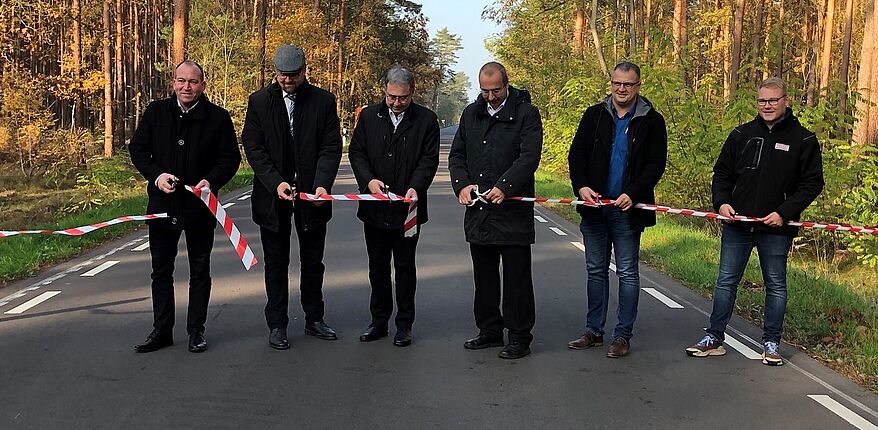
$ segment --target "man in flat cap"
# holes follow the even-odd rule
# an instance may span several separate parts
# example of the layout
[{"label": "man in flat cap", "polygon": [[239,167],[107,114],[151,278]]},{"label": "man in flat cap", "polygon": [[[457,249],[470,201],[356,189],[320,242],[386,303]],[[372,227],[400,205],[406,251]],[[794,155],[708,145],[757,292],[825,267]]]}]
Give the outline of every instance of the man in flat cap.
[{"label": "man in flat cap", "polygon": [[329,194],[338,170],[342,149],[339,120],[334,95],[307,82],[305,56],[302,49],[293,45],[280,45],[275,52],[276,82],[250,95],[242,136],[246,156],[254,171],[252,210],[254,222],[259,225],[264,254],[265,280],[267,299],[265,315],[270,332],[269,345],[279,351],[290,347],[287,336],[289,289],[290,239],[294,224],[299,246],[301,303],[305,314],[305,333],[326,340],[337,340],[336,332],[324,322],[324,307],[322,287],[325,268],[323,261],[327,223],[331,217],[331,205],[326,202],[308,202],[295,199],[297,191],[320,195]]}]

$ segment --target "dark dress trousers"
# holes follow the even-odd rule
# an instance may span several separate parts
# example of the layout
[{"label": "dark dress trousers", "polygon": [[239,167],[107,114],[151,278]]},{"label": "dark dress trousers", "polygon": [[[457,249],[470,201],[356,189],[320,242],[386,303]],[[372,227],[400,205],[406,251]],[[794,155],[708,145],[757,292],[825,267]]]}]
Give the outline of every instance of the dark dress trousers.
[{"label": "dark dress trousers", "polygon": [[300,259],[300,281],[301,301],[307,323],[323,321],[324,311],[322,287],[325,268],[323,260],[327,222],[331,219],[331,203],[318,204],[297,200],[295,204],[277,198],[276,190],[280,183],[286,182],[296,187],[296,191],[312,193],[319,186],[331,191],[339,166],[342,148],[339,123],[334,95],[305,81],[297,90],[294,112],[295,136],[290,133],[290,123],[282,89],[276,82],[250,95],[242,136],[242,140],[248,161],[254,171],[253,193],[251,197],[253,219],[260,227],[264,256],[267,302],[264,313],[269,328],[286,328],[288,324],[290,241],[293,225],[297,233]]}]

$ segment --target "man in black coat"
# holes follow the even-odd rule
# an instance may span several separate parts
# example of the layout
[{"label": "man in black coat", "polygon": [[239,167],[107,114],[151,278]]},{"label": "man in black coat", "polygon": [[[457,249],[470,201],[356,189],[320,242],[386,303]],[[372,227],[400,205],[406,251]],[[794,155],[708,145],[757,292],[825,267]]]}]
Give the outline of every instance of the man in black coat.
[{"label": "man in black coat", "polygon": [[411,72],[397,65],[384,74],[385,100],[362,110],[351,141],[349,152],[350,162],[361,193],[393,193],[417,200],[415,235],[407,235],[404,226],[410,208],[409,204],[401,202],[359,202],[358,218],[364,223],[364,233],[369,262],[369,277],[372,290],[370,304],[372,323],[359,339],[364,342],[375,341],[388,335],[388,323],[393,310],[393,300],[391,276],[391,257],[395,267],[397,310],[395,321],[397,331],[393,344],[402,347],[408,346],[412,340],[411,331],[415,316],[416,265],[415,256],[420,226],[427,222],[427,191],[438,169],[439,145],[438,117],[430,110],[411,101],[415,86],[415,77]]},{"label": "man in black coat", "polygon": [[294,223],[299,246],[301,303],[305,314],[305,333],[326,340],[338,339],[335,331],[324,322],[324,306],[322,288],[325,267],[323,263],[327,222],[331,219],[331,205],[325,202],[308,202],[294,199],[297,192],[306,192],[321,196],[329,193],[336,176],[341,157],[341,139],[335,99],[331,93],[311,85],[305,78],[305,58],[303,50],[293,45],[280,45],[275,53],[276,82],[252,94],[249,98],[242,139],[247,158],[254,171],[252,202],[253,219],[259,225],[264,254],[267,301],[264,314],[270,331],[269,344],[276,349],[289,349],[287,334],[288,318],[291,219]]},{"label": "man in black coat", "polygon": [[615,199],[615,205],[596,208],[579,205],[577,209],[582,218],[580,227],[583,237],[586,259],[588,308],[586,330],[582,336],[568,343],[570,349],[583,349],[602,345],[609,300],[609,280],[610,250],[614,250],[616,270],[619,280],[619,302],[616,325],[606,357],[617,358],[626,355],[629,351],[640,291],[639,268],[640,235],[644,229],[656,223],[655,212],[631,209],[636,203],[655,203],[654,189],[664,172],[667,158],[667,133],[664,119],[646,98],[639,95],[640,81],[640,68],[631,62],[622,62],[614,68],[612,76],[612,93],[602,102],[589,107],[583,115],[571,146],[568,157],[570,178],[575,195],[588,203],[600,198]]},{"label": "man in black coat", "polygon": [[[481,95],[464,110],[450,151],[448,164],[454,191],[460,204],[467,205],[464,221],[466,239],[469,243],[473,262],[475,291],[474,314],[479,334],[463,344],[467,350],[504,346],[504,328],[508,330],[508,343],[499,354],[500,358],[515,359],[528,355],[533,337],[531,333],[535,320],[535,308],[531,264],[531,247],[535,237],[533,203],[505,200],[509,197],[534,197],[534,175],[539,163],[542,146],[542,125],[539,111],[530,102],[529,92],[510,87],[505,69],[500,63],[490,62],[482,67],[479,74]],[[501,311],[501,278],[499,268],[502,259],[502,313]]]},{"label": "man in black coat", "polygon": [[782,366],[783,360],[778,349],[781,338],[787,298],[787,259],[794,238],[798,232],[798,227],[786,225],[786,221],[797,221],[801,214],[818,196],[824,185],[820,146],[815,134],[801,125],[787,104],[786,83],[774,76],[763,81],[758,89],[757,109],[759,113],[754,120],[736,127],[727,138],[714,167],[712,190],[714,209],[723,216],[739,215],[763,218],[762,223],[748,222],[726,223],[722,230],[720,262],[707,334],[698,342],[685,350],[689,356],[704,357],[726,354],[723,344],[725,330],[733,312],[737,289],[753,248],[757,248],[766,291],[763,324],[763,365]]},{"label": "man in black coat", "polygon": [[135,346],[137,352],[151,352],[172,344],[175,311],[173,279],[174,265],[181,233],[185,231],[190,273],[187,330],[189,336],[188,349],[193,352],[202,352],[208,348],[204,333],[211,287],[210,256],[214,241],[215,218],[201,200],[185,189],[184,185],[213,189],[215,193],[233,177],[239,166],[241,158],[232,121],[226,110],[211,103],[203,94],[205,86],[204,72],[196,62],[185,61],[177,66],[173,83],[174,95],[170,98],[153,102],[146,109],[129,145],[132,162],[148,183],[148,213],[167,213],[169,218],[149,221],[149,238],[152,266],[151,284],[154,316],[154,329],[143,344]]}]

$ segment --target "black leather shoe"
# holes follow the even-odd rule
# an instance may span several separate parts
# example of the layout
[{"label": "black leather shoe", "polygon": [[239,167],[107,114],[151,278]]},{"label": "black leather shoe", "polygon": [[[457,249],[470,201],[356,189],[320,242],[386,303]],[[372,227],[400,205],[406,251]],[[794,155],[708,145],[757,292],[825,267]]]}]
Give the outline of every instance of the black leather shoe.
[{"label": "black leather shoe", "polygon": [[474,338],[467,340],[464,344],[465,349],[476,350],[488,348],[493,347],[500,347],[504,346],[503,337],[493,337],[485,335],[480,334]]},{"label": "black leather shoe", "polygon": [[189,335],[188,346],[188,350],[194,353],[198,353],[206,351],[208,347],[208,343],[202,333],[196,331],[196,333]]},{"label": "black leather shoe", "polygon": [[530,354],[529,345],[514,341],[512,341],[497,355],[501,358],[506,359],[518,359],[526,356]]},{"label": "black leather shoe", "polygon": [[275,328],[271,330],[269,338],[269,345],[273,348],[279,350],[285,350],[290,348],[290,345],[288,341],[286,328]]},{"label": "black leather shoe", "polygon": [[304,328],[305,334],[317,337],[317,338],[325,340],[337,340],[337,335],[335,331],[323,321],[316,322],[306,323]]},{"label": "black leather shoe", "polygon": [[381,338],[388,336],[388,330],[386,326],[379,326],[374,324],[370,324],[366,331],[361,334],[359,338],[360,342],[370,342],[375,341]]},{"label": "black leather shoe", "polygon": [[152,352],[173,345],[173,338],[171,333],[157,329],[154,329],[142,344],[136,345],[134,348],[136,352],[143,353]]},{"label": "black leather shoe", "polygon": [[395,336],[393,342],[394,345],[400,347],[404,347],[408,346],[412,343],[412,339],[411,328],[398,328]]}]

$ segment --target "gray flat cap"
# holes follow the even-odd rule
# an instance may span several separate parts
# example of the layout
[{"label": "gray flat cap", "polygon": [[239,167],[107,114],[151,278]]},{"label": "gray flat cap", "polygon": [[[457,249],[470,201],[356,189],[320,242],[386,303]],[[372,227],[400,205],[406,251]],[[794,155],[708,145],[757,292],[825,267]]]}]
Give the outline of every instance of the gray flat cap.
[{"label": "gray flat cap", "polygon": [[282,73],[288,73],[297,71],[305,66],[305,56],[302,49],[294,45],[282,45],[278,46],[275,52],[273,61],[277,70]]}]

